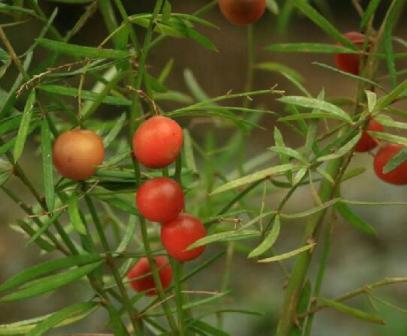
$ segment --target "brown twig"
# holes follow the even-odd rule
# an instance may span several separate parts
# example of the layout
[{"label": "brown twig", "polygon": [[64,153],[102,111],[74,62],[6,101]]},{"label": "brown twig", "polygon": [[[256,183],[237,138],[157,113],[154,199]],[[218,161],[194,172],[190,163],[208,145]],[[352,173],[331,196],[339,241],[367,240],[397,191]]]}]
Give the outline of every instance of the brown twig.
[{"label": "brown twig", "polygon": [[23,77],[29,77],[24,69],[22,64],[15,51],[3,29],[4,28],[0,26],[0,39],[3,43],[9,54],[11,59],[16,66],[19,72],[25,76]]},{"label": "brown twig", "polygon": [[160,110],[158,106],[154,100],[146,94],[143,90],[139,89],[136,89],[129,85],[126,87],[128,91],[134,92],[138,94],[140,98],[144,99],[151,107],[154,112],[155,115],[160,115]]}]

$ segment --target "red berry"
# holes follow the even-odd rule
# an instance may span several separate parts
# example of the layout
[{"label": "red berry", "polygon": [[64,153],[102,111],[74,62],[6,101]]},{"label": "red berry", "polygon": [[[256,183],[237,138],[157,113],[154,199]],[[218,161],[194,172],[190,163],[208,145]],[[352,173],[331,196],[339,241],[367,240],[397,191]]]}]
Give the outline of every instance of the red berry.
[{"label": "red berry", "polygon": [[94,131],[75,129],[75,130],[68,131],[58,136],[53,146],[53,161],[56,168],[61,175],[72,180],[84,180],[94,175],[97,166],[103,162],[104,158],[104,146],[102,140]]},{"label": "red berry", "polygon": [[376,121],[372,119],[371,119],[368,124],[367,130],[364,132],[363,132],[362,136],[357,144],[356,143],[355,150],[357,152],[367,152],[373,149],[378,145],[378,141],[371,136],[366,132],[367,131],[382,132],[384,129],[382,125]]},{"label": "red berry", "polygon": [[172,119],[162,116],[155,116],[142,123],[133,136],[133,148],[134,154],[138,161],[148,168],[162,168],[167,166],[176,160],[181,149],[183,138],[182,128]]},{"label": "red berry", "polygon": [[194,242],[206,236],[206,230],[202,222],[196,218],[188,214],[180,214],[177,218],[172,221],[167,223],[161,227],[161,241],[170,256],[179,261],[186,261],[194,259],[201,255],[206,247],[201,246],[191,250],[185,250]]},{"label": "red berry", "polygon": [[[143,292],[149,296],[153,296],[157,294],[157,291],[148,259],[145,257],[143,257],[134,265],[128,273],[127,276],[130,281],[130,284],[133,289],[138,292]],[[162,256],[158,256],[154,258],[157,269],[158,269],[160,281],[164,289],[168,288],[171,282],[172,278],[172,269],[167,258]]]},{"label": "red berry", "polygon": [[266,0],[219,0],[219,6],[222,13],[227,20],[232,23],[238,25],[246,25],[254,23],[260,19],[264,13],[266,8]]},{"label": "red berry", "polygon": [[158,177],[150,180],[141,185],[136,194],[136,204],[139,211],[144,217],[151,221],[163,223],[170,221],[176,218],[180,212],[184,209],[184,194],[182,188],[175,180],[165,177]]},{"label": "red berry", "polygon": [[407,185],[407,160],[395,169],[385,174],[383,171],[384,166],[400,151],[405,147],[403,145],[395,144],[390,144],[380,149],[376,155],[374,161],[374,169],[377,176],[382,180],[391,184],[398,185]]},{"label": "red berry", "polygon": [[[355,75],[359,75],[360,60],[360,56],[357,54],[335,54],[335,60],[336,66],[341,70]],[[349,32],[344,34],[344,36],[356,45],[359,46],[363,45],[365,39],[364,35],[358,32]]]}]

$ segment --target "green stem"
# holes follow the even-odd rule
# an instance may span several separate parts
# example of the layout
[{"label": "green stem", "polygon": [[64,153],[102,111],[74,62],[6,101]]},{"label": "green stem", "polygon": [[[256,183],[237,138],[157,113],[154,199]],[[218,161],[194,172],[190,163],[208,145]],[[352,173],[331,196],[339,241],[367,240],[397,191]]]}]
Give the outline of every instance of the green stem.
[{"label": "green stem", "polygon": [[[224,271],[221,282],[221,292],[225,292],[228,288],[230,284],[230,283],[232,268],[234,253],[234,242],[229,242],[227,246],[226,257]],[[222,313],[217,313],[217,326],[218,328],[222,328],[224,319]]]},{"label": "green stem", "polygon": [[176,160],[175,164],[175,168],[174,179],[180,184],[182,184],[181,177],[182,179],[182,156],[180,153]]},{"label": "green stem", "polygon": [[122,296],[123,304],[126,309],[133,327],[136,334],[140,334],[140,330],[142,329],[141,320],[138,320],[136,316],[138,314],[132,306],[131,302],[121,277],[114,264],[114,259],[111,254],[111,250],[101,222],[98,215],[93,203],[89,195],[85,193],[85,200],[95,226],[102,244],[102,246],[106,254],[106,262],[112,273],[121,295]]},{"label": "green stem", "polygon": [[[249,25],[247,29],[247,59],[248,57],[245,91],[249,92],[253,90],[254,78],[255,49],[254,36],[254,25]],[[233,242],[229,242],[227,246],[227,252],[225,264],[225,271],[221,281],[221,291],[223,292],[227,290],[230,283],[230,276],[232,271],[232,267],[234,255],[234,250],[235,246]],[[241,143],[241,149],[239,153],[239,163],[238,165],[240,174],[244,176],[243,163],[245,159],[246,147],[244,139],[246,138],[246,134],[239,130],[239,136]],[[225,212],[245,195],[259,184],[255,183],[254,184],[245,189],[241,194],[237,196],[227,205],[220,212]],[[222,328],[223,322],[223,313],[217,313],[217,322],[218,328]],[[250,107],[251,101],[245,96],[242,106],[246,108]],[[265,181],[261,180],[258,183]],[[247,116],[247,113],[243,114]]]},{"label": "green stem", "polygon": [[158,296],[162,303],[163,309],[169,324],[172,330],[176,333],[177,327],[172,314],[171,310],[165,297],[165,293],[162,284],[160,280],[159,274],[155,260],[152,254],[152,251],[150,246],[146,223],[145,219],[141,217],[140,220],[140,224],[143,244],[145,248],[147,258],[152,271],[152,274],[156,288],[157,288]]},{"label": "green stem", "polygon": [[[300,255],[296,260],[289,280],[285,295],[285,298],[279,322],[277,327],[276,336],[288,336],[295,321],[297,305],[303,286],[308,269],[311,261],[312,255],[312,251],[308,251]],[[317,237],[315,235],[316,228],[319,226],[325,216],[326,210],[318,213],[312,217],[311,217],[306,226],[304,236],[302,243],[306,244],[311,241],[316,242]],[[333,187],[327,180],[322,180],[320,188],[319,195],[322,202],[326,202],[333,196]],[[332,160],[327,167],[327,173],[335,179],[339,173],[342,162],[342,160]]]},{"label": "green stem", "polygon": [[[276,336],[288,336],[296,319],[296,311],[299,298],[312,257],[312,250],[297,257],[288,285],[286,292],[282,311],[277,328]],[[324,179],[321,183],[319,195],[322,202],[325,202],[334,197],[336,191],[339,186],[341,178],[350,162],[353,152],[351,152],[347,157],[334,160],[329,163],[326,171],[337,183],[333,186]],[[327,210],[317,214],[311,218],[306,227],[303,242],[313,241],[317,241],[316,229],[321,225]],[[382,28],[372,49],[372,52],[366,61],[362,74],[367,78],[373,78],[377,68],[377,60],[373,56],[377,50],[383,34]],[[359,106],[359,102],[363,100],[365,83],[360,82],[357,91],[357,96],[354,113],[357,113]],[[310,320],[308,329],[310,329],[312,320]]]},{"label": "green stem", "polygon": [[153,30],[156,19],[160,11],[163,4],[163,0],[157,0],[152,15],[146,34],[143,45],[142,49],[140,51],[139,63],[138,68],[139,69],[137,78],[136,79],[135,88],[140,90],[144,77],[144,72],[147,58],[153,34]]},{"label": "green stem", "polygon": [[218,1],[219,0],[214,0],[212,1],[198,10],[193,13],[194,16],[202,16],[209,12],[209,11],[217,5]]},{"label": "green stem", "polygon": [[[328,259],[330,254],[332,237],[334,227],[333,222],[334,222],[333,217],[327,224],[324,229],[323,242],[320,259],[318,271],[315,286],[313,292],[312,297],[317,297],[319,296],[323,281],[326,271],[326,267]],[[304,324],[304,331],[303,336],[310,336],[312,327],[313,320],[315,315],[311,313],[310,315]],[[316,306],[316,301],[311,304],[311,308]],[[334,214],[331,215],[334,216]]]},{"label": "green stem", "polygon": [[183,264],[175,260],[172,260],[172,263],[174,271],[175,295],[177,312],[178,316],[178,326],[179,334],[180,336],[184,336],[185,334],[185,316],[183,308],[183,304],[184,296],[182,292],[182,282]]}]

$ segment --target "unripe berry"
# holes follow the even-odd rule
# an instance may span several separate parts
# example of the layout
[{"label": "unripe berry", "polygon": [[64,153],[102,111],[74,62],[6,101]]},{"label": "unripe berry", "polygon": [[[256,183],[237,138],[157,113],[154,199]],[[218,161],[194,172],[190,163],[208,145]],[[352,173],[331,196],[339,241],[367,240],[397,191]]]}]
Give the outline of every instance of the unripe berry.
[{"label": "unripe berry", "polygon": [[172,119],[162,116],[154,116],[141,124],[133,136],[133,152],[138,161],[148,168],[163,168],[175,161],[178,156],[181,149],[183,138],[182,128]]},{"label": "unripe berry", "polygon": [[144,217],[151,221],[163,223],[170,221],[176,218],[180,212],[184,209],[184,194],[180,185],[173,179],[165,177],[160,177],[149,180],[140,186],[136,194],[136,204],[139,211]]},{"label": "unripe berry", "polygon": [[374,161],[374,169],[377,176],[382,180],[388,183],[396,185],[407,185],[407,160],[405,161],[395,169],[385,174],[383,171],[383,169],[390,160],[399,152],[405,147],[403,145],[395,144],[390,144],[380,149],[376,155]]},{"label": "unripe berry", "polygon": [[[336,66],[341,70],[355,75],[359,75],[360,59],[360,55],[356,54],[335,54],[335,60]],[[354,45],[358,46],[362,46],[365,40],[365,36],[358,32],[349,32],[344,34],[345,37],[351,41]]]},{"label": "unripe berry", "polygon": [[373,149],[378,145],[378,141],[368,134],[367,131],[382,132],[385,128],[379,123],[373,119],[372,119],[368,122],[368,126],[365,132],[363,132],[362,136],[358,142],[355,147],[355,151],[358,152],[367,152]]},{"label": "unripe berry", "polygon": [[92,131],[76,129],[60,134],[54,143],[53,148],[53,161],[56,168],[61,175],[72,180],[85,180],[93,175],[96,171],[96,167],[102,163],[104,159],[104,146],[102,140],[97,134]]},{"label": "unripe berry", "polygon": [[161,226],[161,240],[164,247],[170,256],[179,261],[186,261],[194,259],[200,256],[206,247],[202,246],[187,251],[187,248],[196,241],[206,236],[206,230],[202,222],[198,219],[188,214],[180,214],[177,218]]},{"label": "unripe berry", "polygon": [[260,19],[264,13],[266,8],[266,0],[219,0],[219,6],[222,13],[227,20],[232,23],[238,25],[246,25],[254,23]]},{"label": "unripe berry", "polygon": [[[148,296],[152,296],[157,295],[157,291],[153,277],[151,268],[148,259],[145,257],[143,257],[134,265],[128,273],[127,276],[130,282],[131,287],[136,291],[145,293]],[[154,258],[157,269],[158,269],[160,281],[163,288],[164,289],[168,288],[171,282],[172,278],[172,269],[167,258],[162,256],[158,256]]]}]

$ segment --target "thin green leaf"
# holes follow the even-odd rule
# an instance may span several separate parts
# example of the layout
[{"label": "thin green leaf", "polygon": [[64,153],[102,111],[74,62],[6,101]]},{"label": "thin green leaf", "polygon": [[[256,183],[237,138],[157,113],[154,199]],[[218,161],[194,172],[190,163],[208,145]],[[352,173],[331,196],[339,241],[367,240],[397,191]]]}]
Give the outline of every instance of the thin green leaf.
[{"label": "thin green leaf", "polygon": [[307,167],[303,167],[299,169],[294,176],[292,184],[295,185],[296,185],[301,182],[304,177],[307,173],[308,172],[308,168]]},{"label": "thin green leaf", "polygon": [[296,150],[288,147],[280,146],[273,146],[269,148],[269,149],[274,152],[287,157],[296,159],[301,162],[303,163],[307,163],[306,159]]},{"label": "thin green leaf", "polygon": [[404,147],[403,149],[399,151],[396,155],[393,156],[389,162],[385,165],[383,169],[383,173],[386,174],[392,171],[398,167],[406,162],[407,162],[407,147]]},{"label": "thin green leaf", "polygon": [[386,57],[386,62],[389,74],[390,79],[393,87],[397,86],[397,73],[393,48],[392,32],[398,16],[400,12],[402,12],[403,8],[406,4],[405,0],[394,0],[391,4],[389,8],[385,18],[383,22],[384,27],[383,36],[383,42],[384,50]]},{"label": "thin green leaf", "polygon": [[343,121],[343,117],[324,112],[314,112],[310,113],[304,113],[286,116],[278,119],[279,122],[294,121],[300,120],[315,119],[333,119]]},{"label": "thin green leaf", "polygon": [[278,261],[285,260],[305,252],[311,249],[317,244],[314,243],[310,243],[312,244],[308,244],[302,247],[286,253],[278,255],[272,257],[259,260],[257,261],[260,263],[268,263]]},{"label": "thin green leaf", "polygon": [[[50,314],[39,317],[25,320],[13,323],[0,325],[0,335],[26,335],[38,324],[45,320],[51,316]],[[84,318],[89,315],[92,311],[79,314],[66,319],[62,322],[58,324],[58,328],[66,325],[72,324]]]},{"label": "thin green leaf", "polygon": [[368,110],[371,114],[373,112],[376,105],[377,99],[377,94],[369,90],[365,90],[365,92],[368,104]]},{"label": "thin green leaf", "polygon": [[371,0],[368,6],[364,12],[360,23],[360,28],[363,32],[364,29],[367,25],[371,18],[373,18],[376,11],[381,1],[382,0]]},{"label": "thin green leaf", "polygon": [[107,84],[100,82],[96,83],[94,87],[93,92],[97,93],[96,100],[87,102],[84,106],[80,111],[82,118],[87,118],[94,113],[97,109],[103,102],[109,94],[112,89],[117,85],[117,83],[127,75],[126,71],[119,71],[114,67],[113,67],[104,73],[103,78]]},{"label": "thin green leaf", "polygon": [[183,305],[181,309],[186,310],[196,308],[201,306],[205,304],[212,303],[212,302],[220,299],[225,296],[229,294],[229,292],[225,292],[221,293],[218,293],[210,296],[210,297],[195,301],[189,302]]},{"label": "thin green leaf", "polygon": [[40,336],[52,329],[60,325],[75,316],[80,316],[83,318],[93,312],[98,305],[97,303],[93,302],[89,302],[83,303],[76,304],[66,307],[59,311],[52,314],[46,319],[36,325],[26,336]]},{"label": "thin green leaf", "polygon": [[[45,84],[40,86],[39,85],[39,89],[46,92],[60,95],[65,96],[73,97],[77,98],[79,93],[78,89],[76,88],[65,86],[50,84]],[[131,106],[131,101],[126,98],[118,96],[106,96],[102,98],[102,103],[118,106]],[[83,89],[80,91],[81,99],[92,101],[97,101],[99,96],[97,92],[94,92]]]},{"label": "thin green leaf", "polygon": [[404,81],[394,88],[391,92],[384,96],[379,99],[376,105],[375,111],[381,111],[385,108],[391,104],[401,96],[407,89],[407,80],[404,80]]},{"label": "thin green leaf", "polygon": [[249,239],[255,237],[257,237],[261,234],[257,231],[253,230],[240,230],[236,231],[230,231],[212,234],[200,239],[189,246],[186,250],[190,250],[200,246],[209,245],[207,244],[218,242],[232,241]]},{"label": "thin green leaf", "polygon": [[312,62],[313,65],[316,65],[323,68],[340,74],[347,77],[363,82],[370,84],[374,86],[382,89],[385,90],[383,86],[378,83],[374,81],[361,76],[357,75],[344,71],[332,66],[319,62]]},{"label": "thin green leaf", "polygon": [[4,282],[0,287],[0,292],[12,289],[24,284],[28,282],[39,278],[43,276],[52,272],[58,271],[69,268],[75,266],[80,266],[95,262],[101,259],[99,255],[93,254],[82,254],[84,255],[72,256],[60,259],[51,260],[37,265],[27,269]]},{"label": "thin green leaf", "polygon": [[269,11],[270,10],[273,14],[278,15],[279,13],[279,7],[276,1],[277,0],[266,0],[266,4]]},{"label": "thin green leaf", "polygon": [[266,50],[274,52],[281,52],[285,53],[289,52],[302,53],[318,53],[329,54],[348,53],[352,54],[353,53],[359,53],[359,51],[345,47],[337,45],[332,44],[310,43],[282,43],[280,44],[272,44],[267,47],[266,46]]},{"label": "thin green leaf", "polygon": [[317,162],[322,162],[336,159],[343,156],[351,151],[358,142],[360,139],[362,135],[362,133],[358,133],[349,141],[344,145],[335,151],[335,153],[322,156],[317,158]]},{"label": "thin green leaf", "polygon": [[389,116],[381,114],[381,115],[376,116],[375,119],[376,120],[381,124],[383,125],[383,126],[396,128],[400,129],[407,130],[407,123],[405,122],[396,121],[394,120]]},{"label": "thin green leaf", "polygon": [[[17,129],[21,123],[21,115],[13,115],[15,116],[8,117],[0,121],[0,135],[6,134],[11,131]],[[3,99],[2,95],[0,93],[0,99]]]},{"label": "thin green leaf", "polygon": [[35,90],[32,90],[29,95],[26,102],[23,113],[19,130],[18,131],[13,151],[13,157],[15,162],[17,162],[21,156],[23,152],[27,136],[29,131],[32,114],[33,109],[36,97]]},{"label": "thin green leaf", "polygon": [[350,224],[355,228],[360,231],[367,234],[372,235],[376,235],[377,233],[374,227],[373,227],[369,224],[363,219],[349,208],[349,206],[342,202],[340,202],[335,205],[335,208],[342,217]]},{"label": "thin green leaf", "polygon": [[[24,77],[22,73],[20,73],[17,78],[14,82],[12,86],[8,91],[5,97],[3,97],[0,101],[0,118],[1,118],[8,114],[10,110],[14,110],[14,103],[16,99],[16,92],[20,87],[24,79]],[[23,67],[25,71],[27,71],[31,64],[33,53],[32,51],[27,54],[27,55],[24,62]]]},{"label": "thin green leaf", "polygon": [[340,201],[340,198],[335,198],[331,200],[312,208],[305,211],[295,213],[285,214],[287,213],[282,213],[279,215],[283,218],[292,219],[307,217],[315,214],[334,205]]},{"label": "thin green leaf", "polygon": [[192,320],[189,323],[190,328],[203,332],[204,332],[204,335],[219,336],[228,336],[229,334],[201,320]]},{"label": "thin green leaf", "polygon": [[202,88],[197,81],[192,71],[188,69],[184,69],[184,79],[187,86],[191,93],[194,97],[196,99],[199,101],[206,101],[210,99],[209,97]]},{"label": "thin green leaf", "polygon": [[126,113],[123,113],[116,121],[113,128],[110,131],[110,132],[104,137],[103,142],[106,149],[116,138],[122,129],[127,119],[126,118]]},{"label": "thin green leaf", "polygon": [[[20,233],[23,232],[26,234],[30,237],[31,237],[35,234],[36,234],[35,230],[28,224],[23,221],[17,221],[17,224],[15,229],[12,225],[13,230],[14,229]],[[43,251],[50,252],[55,250],[57,248],[50,241],[44,238],[39,236],[36,240],[36,245],[42,249]]]},{"label": "thin green leaf", "polygon": [[130,243],[134,238],[136,227],[135,216],[131,216],[128,222],[128,224],[124,233],[121,241],[116,250],[116,253],[120,253],[124,252]]},{"label": "thin green leaf", "polygon": [[252,183],[259,180],[274,176],[277,176],[295,168],[295,166],[291,164],[284,164],[262,170],[257,172],[229,182],[215,189],[211,194],[212,195],[221,193],[230,190],[238,188],[247,184]]},{"label": "thin green leaf", "polygon": [[84,266],[48,277],[47,277],[46,281],[38,281],[33,284],[11,294],[5,296],[1,298],[0,302],[8,302],[25,299],[40,295],[54,290],[66,285],[79,279],[93,271],[97,268],[101,266],[102,262],[99,262],[85,266]]},{"label": "thin green leaf", "polygon": [[85,225],[82,220],[79,210],[79,201],[78,196],[76,192],[73,192],[69,200],[68,209],[70,220],[73,226],[74,230],[83,235],[85,235],[87,232]]},{"label": "thin green leaf", "polygon": [[269,62],[267,63],[261,63],[255,66],[255,68],[262,70],[274,72],[278,72],[290,82],[305,95],[310,97],[311,95],[302,84],[303,80],[302,76],[294,70],[282,64]]},{"label": "thin green leaf", "polygon": [[57,220],[59,219],[59,218],[63,213],[63,211],[60,211],[60,212],[56,214],[55,212],[51,214],[51,217],[46,216],[48,217],[47,218],[44,224],[33,234],[29,240],[26,245],[28,246],[29,245],[36,241],[41,237],[43,233],[47,231],[50,226]]},{"label": "thin green leaf", "polygon": [[54,208],[55,200],[54,184],[53,167],[52,153],[51,134],[48,123],[47,118],[42,119],[41,132],[41,147],[42,161],[43,177],[44,193],[48,210],[49,212],[53,212]]},{"label": "thin green leaf", "polygon": [[77,45],[43,38],[38,39],[38,44],[43,47],[64,54],[76,57],[102,58],[110,58],[115,59],[128,58],[130,55],[128,51],[123,50],[107,49],[91,47]]},{"label": "thin green leaf", "polygon": [[400,136],[383,132],[376,132],[368,131],[368,133],[374,137],[376,139],[383,140],[387,142],[392,143],[400,144],[406,146],[407,146],[407,138],[405,137]]},{"label": "thin green leaf", "polygon": [[280,230],[280,216],[276,215],[274,219],[274,223],[272,228],[265,238],[264,239],[261,244],[260,244],[253,250],[251,252],[248,256],[250,258],[254,258],[259,256],[263,254],[269,250],[274,244],[277,240],[279,236]]},{"label": "thin green leaf", "polygon": [[293,3],[298,9],[312,21],[330,36],[335,40],[339,42],[343,45],[353,50],[358,49],[354,45],[325,18],[321,15],[305,0],[298,0]]},{"label": "thin green leaf", "polygon": [[197,169],[192,142],[191,136],[188,130],[184,128],[184,155],[186,167],[190,169],[191,171],[195,172],[199,171]]},{"label": "thin green leaf", "polygon": [[325,101],[313,98],[297,96],[285,96],[278,99],[280,101],[286,104],[290,104],[306,108],[317,109],[326,112],[330,113],[344,121],[352,123],[351,117],[343,110],[337,106],[333,104],[329,103]]},{"label": "thin green leaf", "polygon": [[292,78],[299,82],[303,82],[305,80],[304,79],[300,73],[290,67],[286,66],[286,65],[274,62],[268,62],[266,63],[262,63],[255,65],[255,68],[258,69],[272,72],[276,72],[281,74],[288,75]]},{"label": "thin green leaf", "polygon": [[318,298],[318,301],[325,306],[331,307],[332,308],[338,311],[354,317],[360,319],[371,322],[384,325],[386,323],[379,316],[367,313],[363,311],[346,305],[340,302],[333,300],[322,298]]}]

